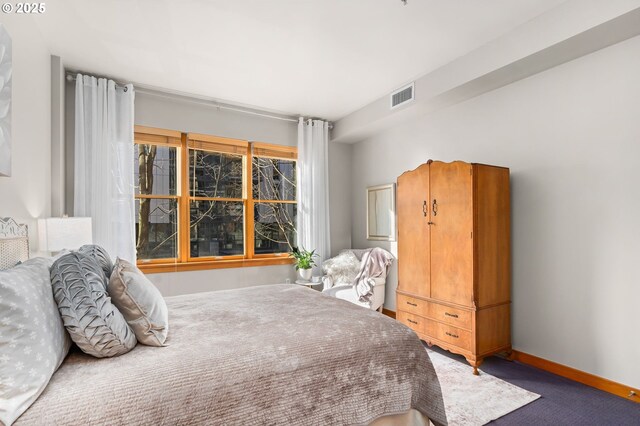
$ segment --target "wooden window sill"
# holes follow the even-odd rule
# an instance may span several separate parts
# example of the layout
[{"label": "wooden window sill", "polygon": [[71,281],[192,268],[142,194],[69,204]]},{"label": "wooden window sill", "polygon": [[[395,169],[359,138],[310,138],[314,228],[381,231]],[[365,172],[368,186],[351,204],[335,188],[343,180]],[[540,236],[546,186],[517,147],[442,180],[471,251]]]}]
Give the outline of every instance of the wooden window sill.
[{"label": "wooden window sill", "polygon": [[236,268],[247,267],[282,265],[290,265],[294,263],[294,259],[287,257],[279,256],[281,257],[268,257],[249,259],[218,260],[206,261],[197,261],[185,263],[152,263],[138,262],[137,266],[143,273],[148,274],[172,272],[192,271],[214,269]]}]

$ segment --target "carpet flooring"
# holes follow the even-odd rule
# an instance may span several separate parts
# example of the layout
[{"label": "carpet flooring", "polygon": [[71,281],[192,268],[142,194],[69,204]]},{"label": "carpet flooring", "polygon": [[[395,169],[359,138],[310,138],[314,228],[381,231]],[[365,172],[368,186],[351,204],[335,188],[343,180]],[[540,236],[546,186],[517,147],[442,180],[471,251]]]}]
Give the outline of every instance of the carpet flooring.
[{"label": "carpet flooring", "polygon": [[[541,395],[540,398],[500,418],[489,423],[489,425],[513,425],[522,426],[531,425],[540,426],[544,425],[563,426],[640,426],[640,404],[616,396],[533,367],[517,362],[511,362],[498,357],[490,357],[485,360],[480,370],[522,388]],[[461,362],[466,362],[463,357],[455,355],[434,346],[430,349]]]}]

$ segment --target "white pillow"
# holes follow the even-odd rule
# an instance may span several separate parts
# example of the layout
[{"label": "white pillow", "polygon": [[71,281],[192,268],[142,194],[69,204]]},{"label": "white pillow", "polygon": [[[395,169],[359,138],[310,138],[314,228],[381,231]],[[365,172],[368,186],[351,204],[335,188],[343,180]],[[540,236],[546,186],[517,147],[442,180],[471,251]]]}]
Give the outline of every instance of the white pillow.
[{"label": "white pillow", "polygon": [[63,325],[52,293],[49,269],[54,259],[34,258],[10,269],[0,272],[0,423],[9,426],[37,399],[67,354],[70,346],[70,339]]},{"label": "white pillow", "polygon": [[107,290],[114,304],[120,311],[135,334],[138,342],[151,346],[165,346],[169,328],[168,317],[168,309],[165,301],[160,292],[154,285],[137,267],[122,259],[118,258],[115,263],[109,282]]},{"label": "white pillow", "polygon": [[332,278],[334,285],[352,285],[354,282],[356,277],[360,270],[360,265],[361,261],[350,251],[345,251],[334,257],[323,262],[323,270],[324,274]]}]

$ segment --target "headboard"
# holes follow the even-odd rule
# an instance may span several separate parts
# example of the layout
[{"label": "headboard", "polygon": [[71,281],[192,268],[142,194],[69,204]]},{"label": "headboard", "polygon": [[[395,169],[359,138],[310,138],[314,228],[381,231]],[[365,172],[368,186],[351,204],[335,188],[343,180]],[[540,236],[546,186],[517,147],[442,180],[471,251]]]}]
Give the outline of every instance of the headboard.
[{"label": "headboard", "polygon": [[29,257],[29,249],[28,230],[27,225],[19,224],[12,218],[0,218],[0,270],[8,269],[16,265],[18,262],[27,260]]}]

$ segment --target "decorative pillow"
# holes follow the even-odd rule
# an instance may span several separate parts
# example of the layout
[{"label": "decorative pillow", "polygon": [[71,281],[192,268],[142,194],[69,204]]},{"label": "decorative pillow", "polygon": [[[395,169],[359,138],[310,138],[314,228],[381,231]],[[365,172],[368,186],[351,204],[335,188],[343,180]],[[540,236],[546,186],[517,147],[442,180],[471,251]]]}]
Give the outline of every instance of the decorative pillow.
[{"label": "decorative pillow", "polygon": [[0,423],[9,426],[32,404],[46,387],[51,377],[67,355],[71,342],[62,322],[52,293],[49,268],[54,259],[34,258],[10,269],[0,272]]},{"label": "decorative pillow", "polygon": [[338,285],[353,284],[357,275],[360,270],[360,260],[350,251],[346,251],[339,254],[335,257],[324,261],[322,265],[324,274],[330,276],[335,284]]},{"label": "decorative pillow", "polygon": [[164,346],[168,331],[168,311],[166,303],[160,292],[137,267],[122,259],[117,258],[107,289],[113,302],[121,312],[134,332],[139,342],[150,346]]},{"label": "decorative pillow", "polygon": [[106,288],[108,281],[113,269],[113,264],[109,255],[105,249],[97,245],[90,244],[88,245],[84,245],[78,249],[78,252],[87,255],[95,260],[104,272],[105,281],[104,283]]},{"label": "decorative pillow", "polygon": [[80,348],[83,352],[99,358],[121,355],[131,350],[136,344],[135,336],[122,315],[112,303],[104,287],[103,276],[103,271],[94,259],[82,253],[74,252],[61,257],[55,261],[51,269],[51,279],[54,297],[64,324],[72,339]]}]

